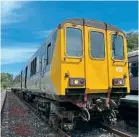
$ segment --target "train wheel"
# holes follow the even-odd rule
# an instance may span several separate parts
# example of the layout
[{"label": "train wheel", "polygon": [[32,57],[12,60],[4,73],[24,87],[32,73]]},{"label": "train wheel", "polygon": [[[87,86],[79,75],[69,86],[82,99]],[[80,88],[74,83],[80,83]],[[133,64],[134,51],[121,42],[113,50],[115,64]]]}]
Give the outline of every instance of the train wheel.
[{"label": "train wheel", "polygon": [[117,115],[115,111],[113,110],[108,110],[104,112],[103,111],[102,116],[103,122],[108,125],[115,125],[117,122]]}]

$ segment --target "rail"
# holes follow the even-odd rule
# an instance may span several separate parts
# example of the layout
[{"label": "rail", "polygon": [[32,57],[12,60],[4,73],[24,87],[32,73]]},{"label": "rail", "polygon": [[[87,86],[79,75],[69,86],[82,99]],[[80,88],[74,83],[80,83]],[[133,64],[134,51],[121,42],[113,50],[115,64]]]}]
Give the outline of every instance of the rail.
[{"label": "rail", "polygon": [[121,137],[134,137],[130,135],[116,129],[114,129],[109,126],[102,123],[101,124],[102,128],[106,130],[111,133],[112,133]]},{"label": "rail", "polygon": [[[112,128],[109,126],[102,123],[101,122],[100,128],[104,129],[108,132],[119,136],[122,137],[134,137],[128,134],[113,128]],[[56,133],[57,135],[57,137],[72,137],[59,128]],[[36,108],[29,103],[24,100],[21,98],[20,98],[30,109],[31,110],[35,112],[37,115],[38,113],[38,112]],[[41,119],[47,122],[45,118],[47,118],[42,116],[43,115],[38,115]],[[50,126],[51,128],[51,125]]]},{"label": "rail", "polygon": [[[45,117],[41,116],[43,115],[38,115],[38,110],[37,112],[36,107],[35,109],[32,105],[21,98],[20,98],[25,105],[27,106],[35,113],[43,120],[46,121]],[[72,137],[68,135],[63,131],[59,128],[56,133],[58,134],[58,137]],[[48,123],[49,123],[49,122],[48,121]]]}]

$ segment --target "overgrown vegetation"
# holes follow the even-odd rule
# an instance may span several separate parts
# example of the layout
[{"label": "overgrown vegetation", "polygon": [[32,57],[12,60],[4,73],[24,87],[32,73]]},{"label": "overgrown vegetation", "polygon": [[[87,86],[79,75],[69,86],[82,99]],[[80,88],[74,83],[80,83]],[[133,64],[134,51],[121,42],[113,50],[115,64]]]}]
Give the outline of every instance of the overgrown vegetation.
[{"label": "overgrown vegetation", "polygon": [[1,87],[2,89],[6,89],[6,88],[10,87],[10,86],[12,83],[13,79],[13,75],[8,73],[1,73],[0,76],[1,83]]},{"label": "overgrown vegetation", "polygon": [[[127,40],[128,52],[133,51],[138,49],[138,40],[139,36],[138,33],[131,32],[126,34],[127,38]],[[10,87],[10,86],[12,83],[13,79],[13,75],[8,73],[2,73],[0,74],[1,80],[1,85],[2,89],[6,89],[6,88]]]},{"label": "overgrown vegetation", "polygon": [[138,40],[139,36],[138,33],[131,32],[126,34],[127,40],[128,52],[133,51],[138,49]]}]

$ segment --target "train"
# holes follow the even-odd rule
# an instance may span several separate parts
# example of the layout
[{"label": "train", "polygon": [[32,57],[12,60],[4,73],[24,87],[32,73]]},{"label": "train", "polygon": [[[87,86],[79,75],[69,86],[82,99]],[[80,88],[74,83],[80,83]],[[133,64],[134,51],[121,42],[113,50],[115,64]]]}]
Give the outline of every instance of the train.
[{"label": "train", "polygon": [[128,54],[129,70],[130,84],[130,94],[133,95],[138,95],[138,56],[139,50],[134,51],[130,52]]},{"label": "train", "polygon": [[74,19],[68,19],[60,23],[52,32],[46,39],[42,45],[33,55],[25,66],[15,78],[12,85],[12,91],[16,93],[20,97],[29,102],[35,102],[38,110],[43,113],[48,117],[50,124],[56,129],[60,127],[65,130],[73,130],[76,126],[76,121],[81,120],[88,122],[92,119],[98,116],[102,116],[108,124],[114,124],[116,121],[117,113],[117,109],[119,102],[120,98],[124,97],[130,93],[128,62],[127,46],[126,37],[122,30],[110,24],[104,22],[79,18]]}]

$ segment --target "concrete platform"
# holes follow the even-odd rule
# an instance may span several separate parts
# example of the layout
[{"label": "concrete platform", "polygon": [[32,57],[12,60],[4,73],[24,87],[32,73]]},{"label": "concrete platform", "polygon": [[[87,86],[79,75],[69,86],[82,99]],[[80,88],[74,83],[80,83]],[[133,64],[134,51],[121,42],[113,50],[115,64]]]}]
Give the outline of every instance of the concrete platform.
[{"label": "concrete platform", "polygon": [[121,98],[120,101],[120,106],[128,106],[136,108],[138,108],[139,99],[138,95],[128,95],[124,98]]},{"label": "concrete platform", "polygon": [[121,116],[123,120],[124,119],[126,121],[138,121],[138,107],[139,99],[138,95],[130,95],[126,96],[126,98],[121,98],[119,108],[118,107]]},{"label": "concrete platform", "polygon": [[6,95],[6,89],[5,91],[1,91],[0,94],[1,98],[0,99],[0,112],[1,112],[4,102]]}]

